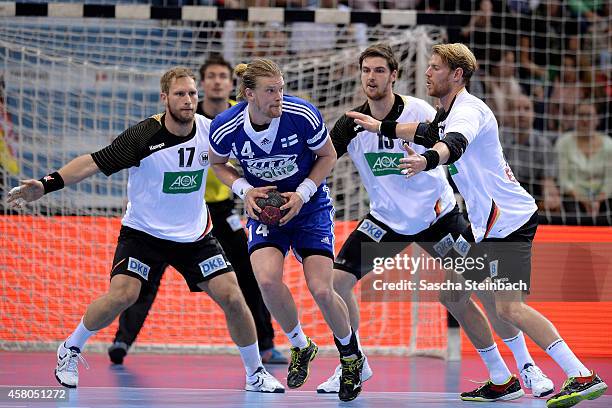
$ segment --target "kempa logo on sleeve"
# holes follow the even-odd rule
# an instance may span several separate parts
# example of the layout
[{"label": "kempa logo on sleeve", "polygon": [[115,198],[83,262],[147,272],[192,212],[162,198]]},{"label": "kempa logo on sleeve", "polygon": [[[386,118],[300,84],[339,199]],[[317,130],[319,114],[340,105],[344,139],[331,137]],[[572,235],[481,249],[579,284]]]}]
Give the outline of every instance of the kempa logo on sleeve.
[{"label": "kempa logo on sleeve", "polygon": [[127,270],[135,273],[139,275],[145,279],[146,280],[148,280],[148,276],[150,269],[150,267],[142,262],[134,258],[130,257],[129,257],[128,261]]},{"label": "kempa logo on sleeve", "polygon": [[220,254],[213,257],[207,259],[199,264],[201,270],[204,277],[205,277],[213,273],[223,269],[227,267],[227,264],[223,256]]},{"label": "kempa logo on sleeve", "polygon": [[168,172],[164,173],[163,188],[163,192],[169,194],[184,194],[198,191],[202,185],[203,177],[203,169],[195,171],[175,172]]},{"label": "kempa logo on sleeve", "polygon": [[397,175],[401,174],[399,167],[400,163],[400,159],[404,157],[404,153],[378,152],[372,152],[364,154],[368,164],[374,176]]},{"label": "kempa logo on sleeve", "polygon": [[360,225],[357,229],[367,235],[375,241],[380,242],[382,238],[386,233],[386,231],[371,221],[366,218]]}]

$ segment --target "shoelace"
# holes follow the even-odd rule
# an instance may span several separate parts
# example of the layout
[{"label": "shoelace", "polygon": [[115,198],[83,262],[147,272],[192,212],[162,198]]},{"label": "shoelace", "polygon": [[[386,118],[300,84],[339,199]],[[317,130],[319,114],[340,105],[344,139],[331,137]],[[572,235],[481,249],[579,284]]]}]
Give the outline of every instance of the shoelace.
[{"label": "shoelace", "polygon": [[84,358],[81,353],[77,353],[70,350],[69,351],[69,356],[67,364],[67,368],[66,371],[75,372],[77,372],[77,368],[79,360],[83,365],[84,365],[86,369],[90,369],[88,364]]},{"label": "shoelace", "polygon": [[541,378],[549,378],[536,366],[530,366],[530,367],[523,371],[530,373],[535,376]]},{"label": "shoelace", "polygon": [[564,390],[569,386],[575,381],[575,377],[569,377],[563,384],[562,388],[560,389]]},{"label": "shoelace", "polygon": [[481,390],[485,387],[491,383],[492,385],[492,381],[489,379],[484,381],[480,380],[473,380],[468,378],[467,380],[473,383],[477,384],[481,384],[481,386],[480,386],[475,390],[472,392],[476,392]]},{"label": "shoelace", "polygon": [[292,371],[298,371],[298,367],[295,367],[298,365],[299,355],[301,350],[298,349],[297,351],[293,349],[291,351],[291,360],[289,370]]}]

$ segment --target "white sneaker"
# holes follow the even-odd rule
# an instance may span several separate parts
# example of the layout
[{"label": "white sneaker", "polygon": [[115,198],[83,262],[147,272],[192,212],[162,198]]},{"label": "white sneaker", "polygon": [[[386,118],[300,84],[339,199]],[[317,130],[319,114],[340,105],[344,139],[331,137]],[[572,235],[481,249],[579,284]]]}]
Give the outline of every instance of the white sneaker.
[{"label": "white sneaker", "polygon": [[57,351],[57,366],[55,370],[55,376],[58,382],[62,385],[69,388],[76,388],[78,384],[78,362],[81,361],[88,370],[90,368],[84,358],[82,357],[81,352],[77,347],[66,348],[65,343],[61,343]]},{"label": "white sneaker", "polygon": [[259,367],[257,371],[251,376],[247,376],[246,381],[245,390],[249,391],[267,393],[284,393],[285,389],[283,385],[273,376],[266,371],[264,367]]},{"label": "white sneaker", "polygon": [[[335,370],[333,374],[324,382],[320,384],[317,388],[317,393],[338,393],[340,386],[340,377],[342,372],[341,365],[338,365]],[[361,377],[362,382],[364,382],[371,378],[374,373],[369,365],[367,357],[366,358],[363,367]]]},{"label": "white sneaker", "polygon": [[554,383],[543,373],[539,367],[528,363],[524,367],[522,371],[521,369],[520,375],[523,381],[525,387],[532,390],[532,395],[538,398],[546,396],[550,394],[554,391]]}]

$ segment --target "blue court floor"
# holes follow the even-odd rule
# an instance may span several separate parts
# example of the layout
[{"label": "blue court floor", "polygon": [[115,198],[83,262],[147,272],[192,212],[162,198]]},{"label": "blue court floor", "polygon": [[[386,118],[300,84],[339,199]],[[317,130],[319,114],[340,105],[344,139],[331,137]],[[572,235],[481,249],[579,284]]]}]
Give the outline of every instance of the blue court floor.
[{"label": "blue court floor", "polygon": [[[31,402],[13,402],[0,398],[0,408],[9,407],[107,407],[111,408],[160,407],[221,407],[225,408],[264,407],[367,407],[388,408],[409,406],[438,408],[445,407],[545,407],[545,401],[531,396],[527,389],[526,396],[512,402],[480,403],[461,402],[458,398],[459,392],[478,387],[471,380],[485,380],[482,362],[476,357],[464,358],[460,363],[422,357],[409,358],[405,357],[371,356],[369,360],[375,376],[364,384],[364,392],[354,401],[347,403],[340,402],[336,395],[316,394],[315,387],[332,373],[338,360],[331,357],[317,357],[313,362],[309,381],[299,390],[289,390],[284,394],[261,394],[242,391],[244,384],[244,372],[238,356],[132,354],[128,356],[122,366],[112,365],[105,354],[84,353],[91,369],[80,366],[80,384],[78,389],[69,391],[70,401],[61,403]],[[5,390],[7,386],[58,386],[54,377],[55,354],[47,352],[0,352],[0,389]],[[608,383],[612,382],[612,360],[594,359],[585,361],[593,369]],[[559,388],[564,380],[562,371],[548,358],[542,358],[537,363],[554,382]],[[580,407],[612,407],[612,394],[608,393],[594,401],[581,402]],[[281,382],[286,383],[286,365],[267,367]]]}]

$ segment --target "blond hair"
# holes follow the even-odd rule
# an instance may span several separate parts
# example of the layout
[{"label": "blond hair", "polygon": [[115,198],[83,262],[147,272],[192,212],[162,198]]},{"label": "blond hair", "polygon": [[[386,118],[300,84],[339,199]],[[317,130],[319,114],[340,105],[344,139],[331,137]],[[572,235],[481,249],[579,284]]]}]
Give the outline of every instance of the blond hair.
[{"label": "blond hair", "polygon": [[235,75],[239,78],[240,82],[238,88],[237,95],[237,99],[241,100],[245,98],[245,90],[248,88],[255,89],[257,84],[257,78],[262,77],[270,77],[283,76],[282,72],[276,63],[268,59],[262,59],[254,59],[251,63],[247,64],[242,63],[237,65],[234,70]]},{"label": "blond hair", "polygon": [[461,43],[454,43],[450,44],[438,44],[432,47],[432,53],[439,55],[443,62],[449,66],[452,71],[458,68],[461,68],[463,72],[463,79],[465,84],[467,85],[474,72],[478,69],[478,63],[472,51],[465,45]]},{"label": "blond hair", "polygon": [[196,79],[194,74],[191,69],[182,66],[178,66],[171,69],[164,73],[160,80],[160,87],[162,93],[168,94],[173,80],[186,77],[192,78],[195,83]]}]

